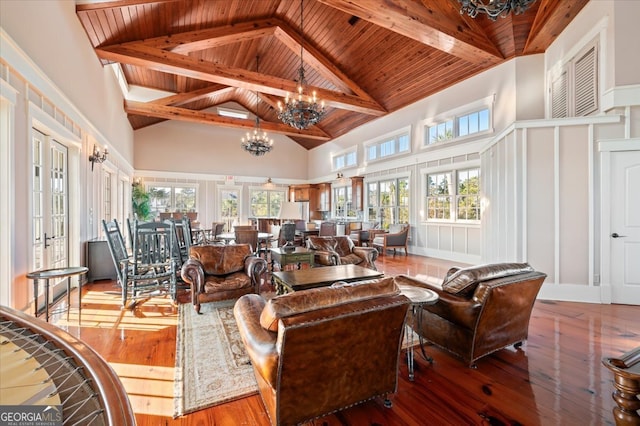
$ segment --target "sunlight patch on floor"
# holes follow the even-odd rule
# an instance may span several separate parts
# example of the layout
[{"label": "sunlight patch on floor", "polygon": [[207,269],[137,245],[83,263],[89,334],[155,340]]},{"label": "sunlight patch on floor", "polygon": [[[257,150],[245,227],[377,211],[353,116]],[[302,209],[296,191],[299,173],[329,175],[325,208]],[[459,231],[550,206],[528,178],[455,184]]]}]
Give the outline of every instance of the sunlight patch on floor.
[{"label": "sunlight patch on floor", "polygon": [[174,367],[169,367],[149,366],[133,364],[113,363],[109,363],[119,377],[128,395],[134,413],[172,417],[174,409],[173,401],[174,397]]}]

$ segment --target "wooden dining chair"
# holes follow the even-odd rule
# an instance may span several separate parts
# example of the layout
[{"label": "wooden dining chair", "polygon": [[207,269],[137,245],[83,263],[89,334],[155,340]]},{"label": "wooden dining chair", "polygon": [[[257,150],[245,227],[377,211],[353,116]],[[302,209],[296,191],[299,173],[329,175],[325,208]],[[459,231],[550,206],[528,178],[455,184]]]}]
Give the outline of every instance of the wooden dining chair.
[{"label": "wooden dining chair", "polygon": [[235,244],[249,244],[251,248],[252,253],[258,254],[259,250],[258,233],[257,229],[242,229],[238,230],[236,227],[235,234]]}]

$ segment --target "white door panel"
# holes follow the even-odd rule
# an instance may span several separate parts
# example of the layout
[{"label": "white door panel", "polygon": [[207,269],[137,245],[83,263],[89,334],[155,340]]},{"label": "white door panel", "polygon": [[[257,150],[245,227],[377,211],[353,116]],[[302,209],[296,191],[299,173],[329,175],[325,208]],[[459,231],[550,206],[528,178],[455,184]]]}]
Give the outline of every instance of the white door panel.
[{"label": "white door panel", "polygon": [[640,151],[611,152],[612,203],[610,207],[611,217],[611,232],[609,236],[611,259],[611,272],[612,302],[624,304],[640,304]]}]

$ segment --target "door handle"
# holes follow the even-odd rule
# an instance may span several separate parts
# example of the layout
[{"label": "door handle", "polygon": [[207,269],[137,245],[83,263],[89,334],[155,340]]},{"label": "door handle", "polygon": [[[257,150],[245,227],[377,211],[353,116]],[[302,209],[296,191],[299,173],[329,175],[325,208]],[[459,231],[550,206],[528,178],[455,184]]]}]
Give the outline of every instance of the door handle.
[{"label": "door handle", "polygon": [[611,237],[614,238],[623,238],[627,236],[623,235],[620,235],[614,232],[614,233],[611,234]]},{"label": "door handle", "polygon": [[48,237],[46,232],[44,235],[44,247],[45,249],[49,247],[52,244],[48,244],[48,241],[56,237]]}]

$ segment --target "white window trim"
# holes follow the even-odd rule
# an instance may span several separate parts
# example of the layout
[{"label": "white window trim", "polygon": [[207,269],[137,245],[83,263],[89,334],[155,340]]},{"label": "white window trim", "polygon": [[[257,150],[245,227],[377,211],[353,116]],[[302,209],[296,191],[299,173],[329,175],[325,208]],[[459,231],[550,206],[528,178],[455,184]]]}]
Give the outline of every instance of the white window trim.
[{"label": "white window trim", "polygon": [[[249,198],[248,215],[251,211],[251,195],[253,191],[265,191],[271,193],[278,192],[283,193],[283,202],[287,201],[288,190],[284,187],[279,187],[267,188],[263,186],[250,186],[248,189]],[[255,216],[258,218],[272,218],[274,217],[268,216]]]},{"label": "white window trim", "polygon": [[[412,126],[409,125],[383,135],[367,142],[363,143],[364,154],[363,159],[364,164],[375,163],[388,160],[397,157],[411,154],[413,150],[413,137]],[[391,139],[394,139],[397,145],[399,136],[407,135],[409,139],[409,150],[402,152],[396,152],[393,154],[382,157],[378,157],[374,159],[368,159],[368,150],[373,146],[377,146]]]},{"label": "white window trim", "polygon": [[[337,152],[331,154],[331,163],[332,171],[336,172],[336,171],[359,167],[358,166],[358,157],[357,146]],[[355,153],[356,157],[355,164],[351,165],[347,165],[345,160],[345,165],[342,167],[335,167],[335,158],[342,157],[346,158],[350,153]]]},{"label": "white window trim", "polygon": [[[427,187],[426,176],[430,174],[438,174],[450,172],[455,180],[456,190],[455,194],[450,194],[452,198],[452,204],[457,202],[457,172],[462,170],[477,169],[481,172],[481,163],[477,160],[469,161],[429,168],[420,171],[420,221],[424,224],[448,224],[469,225],[476,226],[480,225],[482,219],[478,220],[457,219],[457,208],[454,209],[454,217],[450,219],[429,219],[427,216],[427,209],[426,201]],[[482,187],[479,191],[482,192]]]},{"label": "white window trim", "polygon": [[[174,192],[173,191],[176,187],[181,188],[194,188],[196,195],[196,201],[195,210],[199,212],[199,205],[200,201],[199,192],[199,183],[187,183],[173,182],[151,181],[144,181],[145,191],[148,192],[150,187],[172,187],[172,203],[174,202],[173,197]],[[172,205],[172,209],[176,207]]]},{"label": "white window trim", "polygon": [[[494,124],[494,111],[496,94],[493,94],[478,100],[423,120],[419,124],[422,140],[421,145],[421,149],[427,149],[435,147],[440,147],[452,143],[473,139],[495,133]],[[449,120],[453,120],[454,130],[457,126],[456,121],[457,118],[477,112],[486,108],[489,110],[489,129],[464,136],[458,136],[440,143],[436,143],[428,144],[428,138],[424,136],[429,127],[445,122]]]}]

